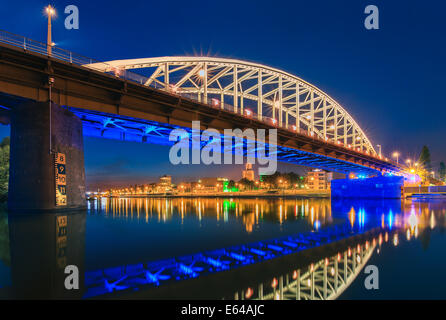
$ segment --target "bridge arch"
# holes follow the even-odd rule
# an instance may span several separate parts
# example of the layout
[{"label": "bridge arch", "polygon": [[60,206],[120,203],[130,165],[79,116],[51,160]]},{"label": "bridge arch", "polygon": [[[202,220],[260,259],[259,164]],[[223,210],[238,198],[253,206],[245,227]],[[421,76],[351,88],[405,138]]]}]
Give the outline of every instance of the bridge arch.
[{"label": "bridge arch", "polygon": [[173,56],[109,61],[93,67],[100,68],[105,72],[114,72],[118,74],[126,70],[139,69],[144,73],[144,80],[140,80],[142,84],[197,100],[217,108],[224,109],[263,121],[276,126],[318,137],[360,151],[375,155],[377,154],[371,142],[350,114],[330,96],[315,86],[296,76],[278,69],[255,63],[233,59],[210,57],[197,57]]}]

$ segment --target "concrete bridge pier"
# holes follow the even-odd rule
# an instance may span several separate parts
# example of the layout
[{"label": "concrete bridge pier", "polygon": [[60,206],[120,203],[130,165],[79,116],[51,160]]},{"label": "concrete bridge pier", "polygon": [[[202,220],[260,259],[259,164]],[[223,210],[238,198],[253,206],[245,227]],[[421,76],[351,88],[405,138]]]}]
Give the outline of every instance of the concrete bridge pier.
[{"label": "concrete bridge pier", "polygon": [[51,103],[51,118],[49,102],[39,102],[29,101],[13,108],[11,112],[10,174],[9,179],[8,208],[10,212],[25,213],[37,213],[58,212],[68,210],[86,209],[85,190],[85,177],[82,126],[81,120],[72,113],[56,104]]},{"label": "concrete bridge pier", "polygon": [[359,179],[337,179],[331,181],[331,198],[334,199],[400,199],[402,196],[402,188],[404,184],[404,178],[400,176],[379,176],[377,177]]}]

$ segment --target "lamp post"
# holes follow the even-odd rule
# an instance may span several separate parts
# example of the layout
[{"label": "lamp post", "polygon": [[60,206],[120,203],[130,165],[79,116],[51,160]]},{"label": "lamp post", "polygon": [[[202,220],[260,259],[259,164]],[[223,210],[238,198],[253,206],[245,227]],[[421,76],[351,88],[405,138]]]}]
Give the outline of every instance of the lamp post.
[{"label": "lamp post", "polygon": [[381,145],[377,145],[377,146],[379,149],[379,155],[381,158],[382,154],[382,146]]},{"label": "lamp post", "polygon": [[394,159],[395,157],[398,165],[399,163],[399,155],[401,155],[397,152],[394,152],[393,155]]},{"label": "lamp post", "polygon": [[48,19],[48,23],[47,40],[47,52],[50,57],[52,53],[52,48],[53,42],[52,44],[51,29],[51,22],[52,18],[56,13],[55,8],[50,5],[48,5],[45,9]]}]

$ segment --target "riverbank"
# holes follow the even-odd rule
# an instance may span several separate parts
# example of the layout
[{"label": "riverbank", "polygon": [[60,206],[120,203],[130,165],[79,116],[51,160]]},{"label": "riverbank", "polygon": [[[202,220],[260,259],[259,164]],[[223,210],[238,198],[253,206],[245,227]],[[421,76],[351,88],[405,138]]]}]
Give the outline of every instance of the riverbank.
[{"label": "riverbank", "polygon": [[[298,192],[294,191],[261,192],[228,192],[206,193],[196,193],[154,194],[148,194],[107,196],[101,196],[107,198],[330,198],[330,191],[318,191],[309,190],[305,191],[300,191]],[[90,196],[89,199],[93,199],[98,196]]]}]

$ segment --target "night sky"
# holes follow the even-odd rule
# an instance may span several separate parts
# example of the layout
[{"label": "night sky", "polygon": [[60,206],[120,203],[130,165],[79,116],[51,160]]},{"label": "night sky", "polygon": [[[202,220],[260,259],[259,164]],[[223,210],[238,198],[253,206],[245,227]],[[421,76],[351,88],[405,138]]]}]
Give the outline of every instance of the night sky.
[{"label": "night sky", "polygon": [[[327,1],[316,0],[308,1],[231,1],[96,1],[71,0],[50,2],[56,7],[59,16],[53,22],[53,39],[58,46],[98,60],[107,60],[177,55],[207,55],[248,60],[278,68],[296,75],[324,90],[341,104],[355,119],[375,146],[381,144],[386,155],[398,149],[402,154],[401,159],[417,157],[424,143],[430,147],[434,169],[442,161],[446,161],[446,106],[444,101],[446,65],[445,21],[446,3],[437,0],[413,1]],[[170,165],[168,159],[169,147],[89,138],[85,138],[85,156],[87,179],[90,185],[101,182],[154,180],[165,173],[186,179],[207,176],[223,175],[240,179],[240,168],[192,166],[184,167]],[[0,13],[0,28],[41,41],[46,41],[46,19],[42,11],[48,1],[4,1]],[[66,30],[64,26],[64,7],[70,4],[78,5],[80,13],[80,30]],[[377,5],[380,11],[380,30],[366,30],[363,24],[365,16],[364,9],[369,4]],[[0,136],[8,135],[8,127],[1,127]],[[291,171],[293,166],[281,166],[280,170]]]}]

